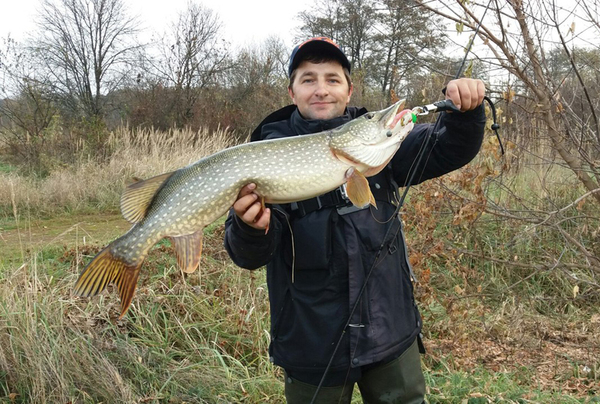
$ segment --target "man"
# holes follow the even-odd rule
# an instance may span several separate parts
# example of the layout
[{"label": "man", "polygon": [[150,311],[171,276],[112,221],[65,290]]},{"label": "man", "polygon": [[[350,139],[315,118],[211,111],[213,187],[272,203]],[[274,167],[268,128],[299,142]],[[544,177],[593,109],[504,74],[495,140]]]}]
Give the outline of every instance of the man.
[{"label": "man", "polygon": [[[424,402],[425,385],[419,357],[421,321],[413,296],[412,275],[399,219],[392,219],[397,201],[397,185],[406,186],[410,170],[417,168],[416,183],[443,175],[468,163],[478,153],[482,140],[485,118],[482,104],[485,88],[480,80],[461,79],[448,82],[445,95],[463,112],[443,113],[441,125],[432,135],[432,125],[418,124],[404,141],[388,167],[368,180],[378,208],[356,209],[347,202],[339,189],[307,201],[263,208],[252,184],[246,185],[240,192],[226,223],[225,246],[234,262],[241,267],[253,269],[266,265],[271,314],[270,359],[285,370],[285,392],[288,403],[309,403],[315,393],[351,310],[381,245],[385,247],[352,319],[316,399],[320,403],[350,403],[353,387],[357,383],[365,403],[386,403],[419,404]],[[367,111],[348,106],[353,89],[350,77],[351,64],[338,46],[328,38],[313,38],[297,46],[292,52],[289,68],[289,94],[294,104],[273,113],[262,122],[252,135],[252,140],[270,139],[314,133],[337,127]],[[420,167],[412,167],[427,135],[433,136]]]}]

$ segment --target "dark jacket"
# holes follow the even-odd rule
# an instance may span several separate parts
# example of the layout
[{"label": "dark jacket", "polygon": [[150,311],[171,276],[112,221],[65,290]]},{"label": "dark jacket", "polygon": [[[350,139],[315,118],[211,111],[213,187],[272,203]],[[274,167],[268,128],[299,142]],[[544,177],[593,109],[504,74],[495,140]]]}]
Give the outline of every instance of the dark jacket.
[{"label": "dark jacket", "polygon": [[[421,319],[414,300],[410,269],[400,220],[390,220],[396,207],[383,197],[377,203],[377,209],[369,208],[346,214],[333,207],[319,209],[301,217],[291,204],[273,206],[269,232],[254,229],[244,223],[232,211],[226,222],[225,247],[235,264],[253,270],[266,264],[271,314],[271,337],[270,354],[275,364],[290,370],[323,372],[381,243],[386,245],[369,281],[360,305],[353,318],[330,370],[337,371],[378,362],[397,355],[409,347],[421,330]],[[468,163],[477,153],[481,145],[485,120],[484,110],[482,105],[473,111],[442,115],[442,124],[430,143],[414,183],[443,175]],[[290,118],[274,122],[263,121],[252,138],[268,139],[314,133],[336,127],[367,111],[349,107],[344,116],[325,121],[303,119],[295,108],[287,107],[271,115]],[[407,176],[432,125],[418,123],[405,140],[387,168],[369,179],[371,189],[394,189],[394,181],[401,187],[407,183]],[[387,239],[383,240],[389,226],[394,226]],[[295,246],[292,251],[292,234]],[[293,274],[292,261],[295,252]]]}]

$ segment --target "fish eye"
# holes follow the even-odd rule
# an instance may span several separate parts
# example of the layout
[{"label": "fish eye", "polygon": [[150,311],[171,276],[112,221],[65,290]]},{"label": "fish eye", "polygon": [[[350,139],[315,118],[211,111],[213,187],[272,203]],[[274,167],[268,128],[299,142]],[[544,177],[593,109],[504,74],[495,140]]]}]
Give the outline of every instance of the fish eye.
[{"label": "fish eye", "polygon": [[370,120],[371,119],[375,116],[375,113],[371,112],[365,114],[366,119]]}]

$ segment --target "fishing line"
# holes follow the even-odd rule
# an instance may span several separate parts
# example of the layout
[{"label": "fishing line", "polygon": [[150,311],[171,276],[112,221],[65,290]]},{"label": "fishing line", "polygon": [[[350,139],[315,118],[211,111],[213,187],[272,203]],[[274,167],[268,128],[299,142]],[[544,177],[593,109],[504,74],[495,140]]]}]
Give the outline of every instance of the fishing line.
[{"label": "fishing line", "polygon": [[[374,270],[380,262],[379,259],[384,248],[389,234],[394,226],[391,224],[386,232],[382,242],[377,252],[374,260],[367,274],[350,312],[347,320],[338,339],[334,349],[310,403],[314,404],[317,397],[329,372],[336,354],[345,336],[353,316],[361,301],[363,295],[367,287],[368,282]],[[431,141],[432,136],[437,130],[440,124],[442,115],[440,114],[436,119],[435,124],[429,127],[426,133],[426,138],[415,159],[417,161],[412,166],[408,174],[408,180],[403,193],[392,217],[397,217],[399,222],[401,222],[399,215],[409,190],[412,185],[421,162]],[[470,41],[466,52],[462,62],[455,76],[455,80],[459,78],[461,74],[467,58],[470,52],[483,20],[491,4],[492,0],[490,0],[487,5],[474,33],[473,37]],[[394,236],[390,241],[390,247],[392,241],[395,240],[402,227],[401,223],[396,229]],[[495,108],[493,112],[495,117]],[[490,105],[493,105],[490,100]]]}]

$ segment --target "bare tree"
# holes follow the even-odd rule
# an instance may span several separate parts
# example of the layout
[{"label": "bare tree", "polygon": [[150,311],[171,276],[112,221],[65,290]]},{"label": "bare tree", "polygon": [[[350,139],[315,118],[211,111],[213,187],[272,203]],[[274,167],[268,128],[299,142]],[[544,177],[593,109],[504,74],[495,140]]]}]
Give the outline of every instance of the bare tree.
[{"label": "bare tree", "polygon": [[371,54],[368,65],[368,70],[375,72],[372,76],[374,80],[373,85],[380,87],[382,95],[389,97],[391,91],[407,96],[422,88],[415,88],[415,80],[408,80],[413,76],[425,71],[428,76],[437,69],[433,67],[445,58],[440,56],[444,38],[440,33],[435,16],[430,12],[416,12],[416,5],[414,1],[398,0],[379,0],[377,4],[377,11],[374,27],[375,31],[372,37]]},{"label": "bare tree", "polygon": [[341,2],[337,0],[318,0],[310,10],[301,12],[298,16],[302,24],[299,30],[299,34],[295,36],[296,42],[302,41],[309,37],[324,36],[329,37],[337,43],[341,43],[342,37],[342,32],[344,21],[342,20],[343,6]]},{"label": "bare tree", "polygon": [[158,81],[174,91],[171,108],[175,122],[179,125],[185,125],[192,119],[195,106],[200,97],[202,90],[210,84],[214,84],[219,76],[228,66],[227,62],[229,56],[227,43],[220,38],[221,23],[217,15],[211,10],[199,4],[189,3],[187,9],[179,15],[178,19],[171,27],[170,31],[166,33],[160,42],[159,56],[152,63],[156,71]]},{"label": "bare tree", "polygon": [[251,131],[269,112],[291,103],[287,91],[287,74],[288,50],[283,42],[279,38],[269,37],[262,44],[242,49],[235,58],[232,69],[228,72],[227,92],[231,110],[231,121],[225,123],[237,130],[244,135]]},{"label": "bare tree", "polygon": [[[599,74],[600,46],[585,37],[597,38],[600,32],[597,12],[600,1],[594,0],[560,3],[554,0],[490,0],[467,2],[457,0],[453,2],[417,0],[420,6],[445,18],[460,27],[473,32],[480,27],[473,58],[486,63],[492,73],[488,84],[489,93],[499,99],[497,103],[505,122],[503,136],[514,141],[507,142],[509,152],[503,161],[498,158],[496,145],[487,140],[478,161],[480,172],[472,175],[477,178],[488,176],[487,189],[477,189],[477,197],[456,209],[457,217],[466,216],[466,212],[486,212],[485,216],[472,215],[471,224],[473,238],[480,251],[468,251],[521,275],[510,288],[542,274],[554,276],[564,285],[574,287],[572,296],[580,296],[579,287],[587,298],[597,299],[600,291],[600,252],[598,241],[600,189],[600,138],[598,134],[600,111],[598,78]],[[479,237],[479,233],[494,220],[515,231],[509,241],[501,244]],[[516,262],[524,248],[533,252],[526,262]],[[492,167],[501,163],[508,168],[502,175]],[[469,188],[473,182],[462,181],[458,184],[461,190]],[[519,181],[528,181],[530,189],[519,189]]]},{"label": "bare tree", "polygon": [[53,100],[53,96],[51,92],[51,84],[45,76],[37,71],[35,62],[22,44],[16,42],[9,37],[4,40],[3,46],[0,50],[0,148],[7,149],[16,162],[26,162],[29,167],[37,169],[41,168],[40,157],[48,145],[48,138],[54,136],[50,128],[56,119],[58,110]]},{"label": "bare tree", "polygon": [[360,69],[367,52],[367,43],[369,39],[374,17],[374,0],[322,0],[320,6],[304,12],[299,15],[303,25],[300,30],[304,36],[326,36],[331,38],[344,48],[345,53],[347,54],[354,69]]},{"label": "bare tree", "polygon": [[380,96],[385,103],[389,103],[391,90],[407,95],[412,91],[408,78],[412,75],[422,72],[424,66],[430,66],[440,58],[443,35],[436,34],[436,20],[430,11],[417,13],[415,1],[397,0],[320,0],[319,6],[299,14],[302,24],[300,31],[303,36],[327,36],[333,38],[344,50],[349,57],[355,72],[354,77],[356,88],[355,96],[363,103],[368,92],[367,88],[380,87]]},{"label": "bare tree", "polygon": [[[493,17],[485,21],[479,21],[486,4],[456,0],[452,6],[417,0],[422,7],[472,29],[481,24],[479,34],[494,58],[494,63],[509,75],[518,79],[526,92],[520,96],[529,101],[523,106],[537,119],[543,123],[553,148],[564,162],[573,172],[591,196],[600,202],[600,181],[600,166],[596,157],[600,151],[600,134],[598,128],[599,103],[589,96],[589,88],[595,81],[586,81],[579,72],[581,65],[577,63],[564,34],[571,32],[575,34],[575,25],[571,23],[577,14],[583,15],[585,10],[596,9],[600,3],[596,0],[575,3],[576,10],[563,8],[554,0],[538,0],[525,2],[521,0],[491,1]],[[591,120],[578,119],[572,105],[566,104],[564,100],[569,98],[564,92],[569,90],[564,84],[572,74],[577,78],[568,82],[572,85],[578,85],[583,92],[586,115],[592,116]],[[571,67],[560,77],[552,76],[547,55],[548,50],[559,46]],[[599,28],[597,14],[587,13],[592,24],[588,29]]]},{"label": "bare tree", "polygon": [[138,47],[133,41],[134,35],[138,32],[136,19],[128,16],[122,0],[43,0],[40,17],[37,23],[39,28],[39,36],[33,41],[32,50],[36,52],[41,67],[44,67],[54,83],[54,91],[60,96],[62,101],[72,112],[89,117],[101,118],[105,112],[102,97],[119,87],[123,74],[121,70],[127,63],[132,52]]}]

